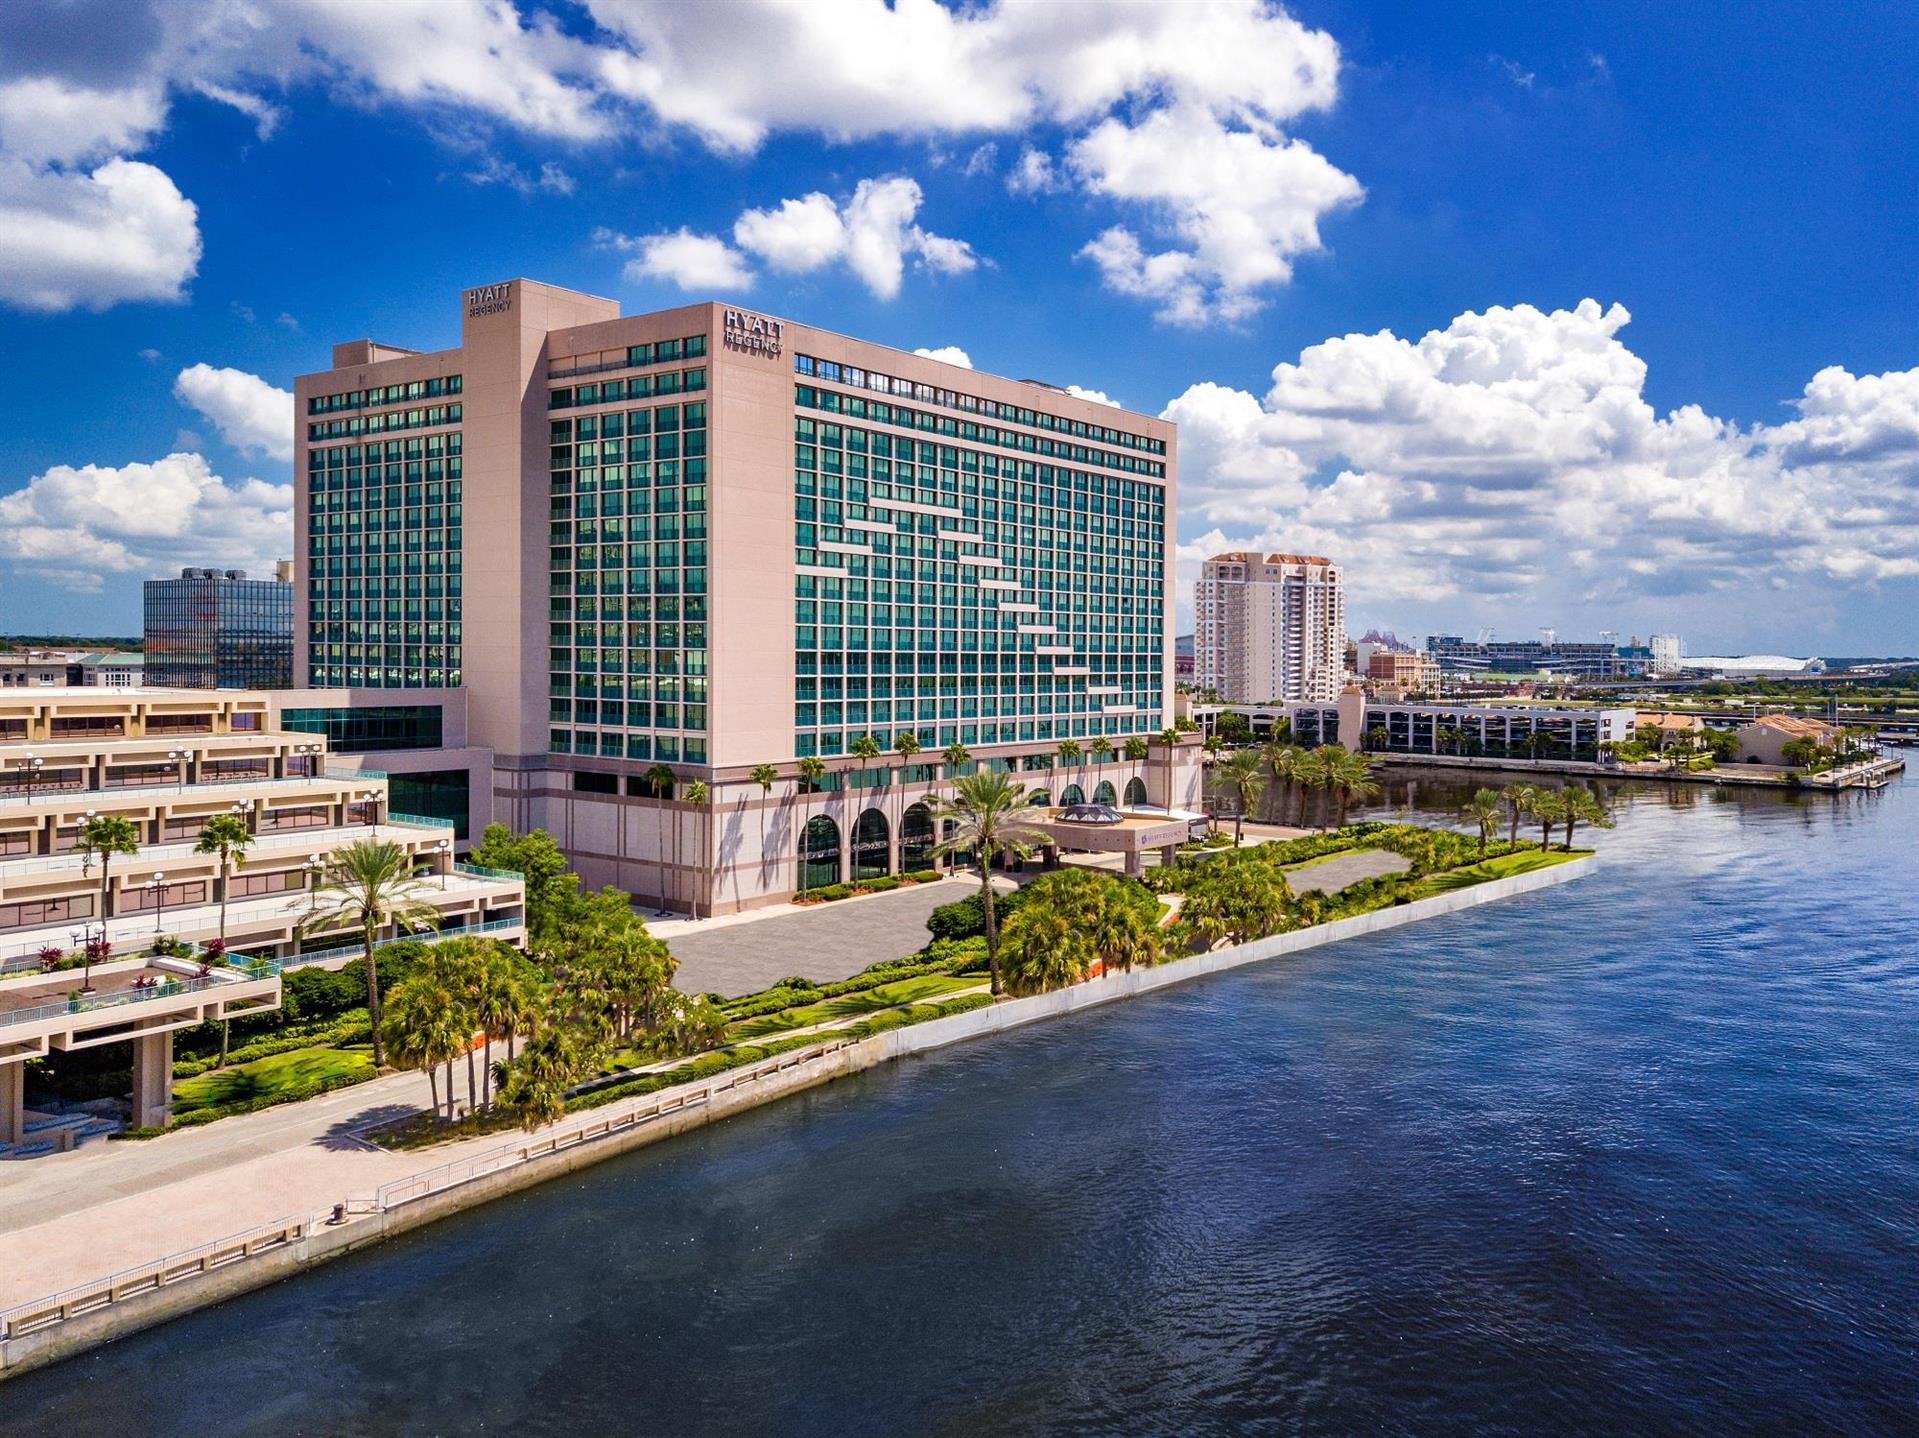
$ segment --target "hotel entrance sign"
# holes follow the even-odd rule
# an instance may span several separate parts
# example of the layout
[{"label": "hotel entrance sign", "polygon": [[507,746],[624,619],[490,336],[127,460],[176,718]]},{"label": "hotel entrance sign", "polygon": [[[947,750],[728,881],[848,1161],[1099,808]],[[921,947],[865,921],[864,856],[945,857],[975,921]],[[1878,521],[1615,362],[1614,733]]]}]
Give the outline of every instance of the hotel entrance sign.
[{"label": "hotel entrance sign", "polygon": [[723,336],[726,347],[743,352],[778,359],[782,350],[782,322],[738,309],[727,308],[723,316]]}]

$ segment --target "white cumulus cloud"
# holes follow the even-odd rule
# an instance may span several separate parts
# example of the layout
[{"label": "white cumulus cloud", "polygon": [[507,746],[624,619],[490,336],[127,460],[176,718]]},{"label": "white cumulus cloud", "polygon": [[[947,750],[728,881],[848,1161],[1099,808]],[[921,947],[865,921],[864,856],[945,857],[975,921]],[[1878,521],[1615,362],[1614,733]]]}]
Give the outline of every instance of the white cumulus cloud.
[{"label": "white cumulus cloud", "polygon": [[195,209],[163,171],[142,162],[112,158],[88,173],[36,167],[0,155],[0,300],[30,310],[104,309],[127,300],[177,301],[197,269],[202,247]]},{"label": "white cumulus cloud", "polygon": [[1919,370],[1863,378],[1829,368],[1809,382],[1790,421],[1743,427],[1689,404],[1661,415],[1644,399],[1646,364],[1621,341],[1628,311],[1587,300],[1567,311],[1520,305],[1467,313],[1414,341],[1385,331],[1332,338],[1277,366],[1263,397],[1213,384],[1192,385],[1164,411],[1180,425],[1183,570],[1217,549],[1248,547],[1328,552],[1344,562],[1357,607],[1485,622],[1522,604],[1548,622],[1588,612],[1611,628],[1637,621],[1644,631],[1717,610],[1726,626],[1763,626],[1771,589],[1813,577],[1860,583],[1919,577]]},{"label": "white cumulus cloud", "polygon": [[294,453],[294,396],[253,374],[233,368],[215,368],[202,362],[180,371],[174,386],[174,396],[212,420],[223,439],[239,451],[290,462]]},{"label": "white cumulus cloud", "polygon": [[629,281],[666,280],[686,290],[736,290],[749,288],[754,276],[743,255],[718,238],[694,233],[683,226],[679,230],[635,238],[612,237],[612,244],[635,253],[624,268]]},{"label": "white cumulus cloud", "polygon": [[0,500],[0,559],[58,585],[81,592],[97,592],[103,573],[161,575],[181,565],[234,566],[268,572],[273,560],[290,552],[294,488],[253,479],[226,481],[197,453],[175,452],[155,461],[116,466],[53,466]]},{"label": "white cumulus cloud", "polygon": [[916,348],[913,353],[920,356],[968,369],[974,368],[973,361],[965,350],[957,346],[948,345],[935,348]]},{"label": "white cumulus cloud", "polygon": [[877,297],[888,300],[898,295],[909,260],[940,274],[970,272],[980,262],[968,242],[931,233],[914,223],[924,199],[919,184],[909,177],[862,179],[844,205],[821,191],[783,201],[775,207],[743,211],[732,228],[732,242],[688,230],[631,238],[602,231],[601,242],[639,252],[626,268],[629,279],[668,278],[686,288],[745,288],[755,280],[749,255],[780,273],[812,273],[843,264]]}]

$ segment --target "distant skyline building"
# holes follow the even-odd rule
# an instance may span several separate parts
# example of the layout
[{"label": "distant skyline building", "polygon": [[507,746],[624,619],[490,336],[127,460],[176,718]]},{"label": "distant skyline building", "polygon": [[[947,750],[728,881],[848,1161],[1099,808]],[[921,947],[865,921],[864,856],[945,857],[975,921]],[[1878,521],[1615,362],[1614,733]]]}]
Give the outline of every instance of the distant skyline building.
[{"label": "distant skyline building", "polygon": [[1488,639],[1470,640],[1458,635],[1433,635],[1428,638],[1427,651],[1446,675],[1500,674],[1531,675],[1542,673],[1555,677],[1578,678],[1607,678],[1628,677],[1644,673],[1651,661],[1650,651],[1623,652],[1615,642],[1560,640],[1555,634],[1543,640],[1495,641]]},{"label": "distant skyline building", "polygon": [[1229,551],[1206,560],[1196,585],[1195,684],[1233,702],[1336,701],[1345,681],[1346,651],[1342,582],[1339,568],[1323,556]]},{"label": "distant skyline building", "polygon": [[1649,640],[1652,657],[1652,670],[1655,674],[1666,675],[1677,674],[1681,669],[1684,656],[1684,646],[1681,636],[1674,634],[1652,634]]},{"label": "distant skyline building", "polygon": [[144,582],[144,683],[157,687],[278,689],[293,684],[294,608],[290,566],[282,564],[275,579],[250,579],[243,570],[184,568],[178,578]]}]

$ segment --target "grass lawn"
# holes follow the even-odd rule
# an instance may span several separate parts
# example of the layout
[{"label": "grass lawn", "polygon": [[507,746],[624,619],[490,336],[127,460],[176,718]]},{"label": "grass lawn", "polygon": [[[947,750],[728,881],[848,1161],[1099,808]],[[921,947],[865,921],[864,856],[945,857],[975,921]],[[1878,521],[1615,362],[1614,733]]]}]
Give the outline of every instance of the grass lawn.
[{"label": "grass lawn", "polygon": [[1479,883],[1543,869],[1583,856],[1585,851],[1576,850],[1570,853],[1557,849],[1543,852],[1537,849],[1528,849],[1488,859],[1457,869],[1427,876],[1420,888],[1420,897],[1449,892]]},{"label": "grass lawn", "polygon": [[202,1109],[273,1097],[286,1091],[322,1083],[373,1078],[374,1072],[370,1048],[343,1048],[317,1047],[290,1051],[176,1082],[174,1112],[178,1117]]},{"label": "grass lawn", "polygon": [[883,1009],[934,999],[981,983],[980,977],[931,974],[892,982],[863,991],[738,1022],[728,1028],[728,1041],[759,1038],[799,1027],[871,1014]]}]

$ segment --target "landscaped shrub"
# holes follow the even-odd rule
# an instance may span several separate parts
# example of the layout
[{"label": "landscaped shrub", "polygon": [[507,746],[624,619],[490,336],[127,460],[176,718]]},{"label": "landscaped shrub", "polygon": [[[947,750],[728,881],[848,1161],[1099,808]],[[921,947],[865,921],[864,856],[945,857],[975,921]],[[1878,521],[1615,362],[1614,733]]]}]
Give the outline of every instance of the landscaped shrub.
[{"label": "landscaped shrub", "polygon": [[855,888],[861,892],[872,893],[888,892],[901,887],[902,879],[896,876],[884,876],[876,878],[858,881]]},{"label": "landscaped shrub", "polygon": [[[975,893],[962,900],[938,907],[928,916],[927,927],[934,939],[960,939],[981,936],[985,933],[984,911],[979,895]],[[996,917],[1002,924],[1024,901],[1025,889],[995,894]]]},{"label": "landscaped shrub", "polygon": [[939,881],[945,876],[936,868],[910,872],[906,877],[915,883],[930,883]]}]

